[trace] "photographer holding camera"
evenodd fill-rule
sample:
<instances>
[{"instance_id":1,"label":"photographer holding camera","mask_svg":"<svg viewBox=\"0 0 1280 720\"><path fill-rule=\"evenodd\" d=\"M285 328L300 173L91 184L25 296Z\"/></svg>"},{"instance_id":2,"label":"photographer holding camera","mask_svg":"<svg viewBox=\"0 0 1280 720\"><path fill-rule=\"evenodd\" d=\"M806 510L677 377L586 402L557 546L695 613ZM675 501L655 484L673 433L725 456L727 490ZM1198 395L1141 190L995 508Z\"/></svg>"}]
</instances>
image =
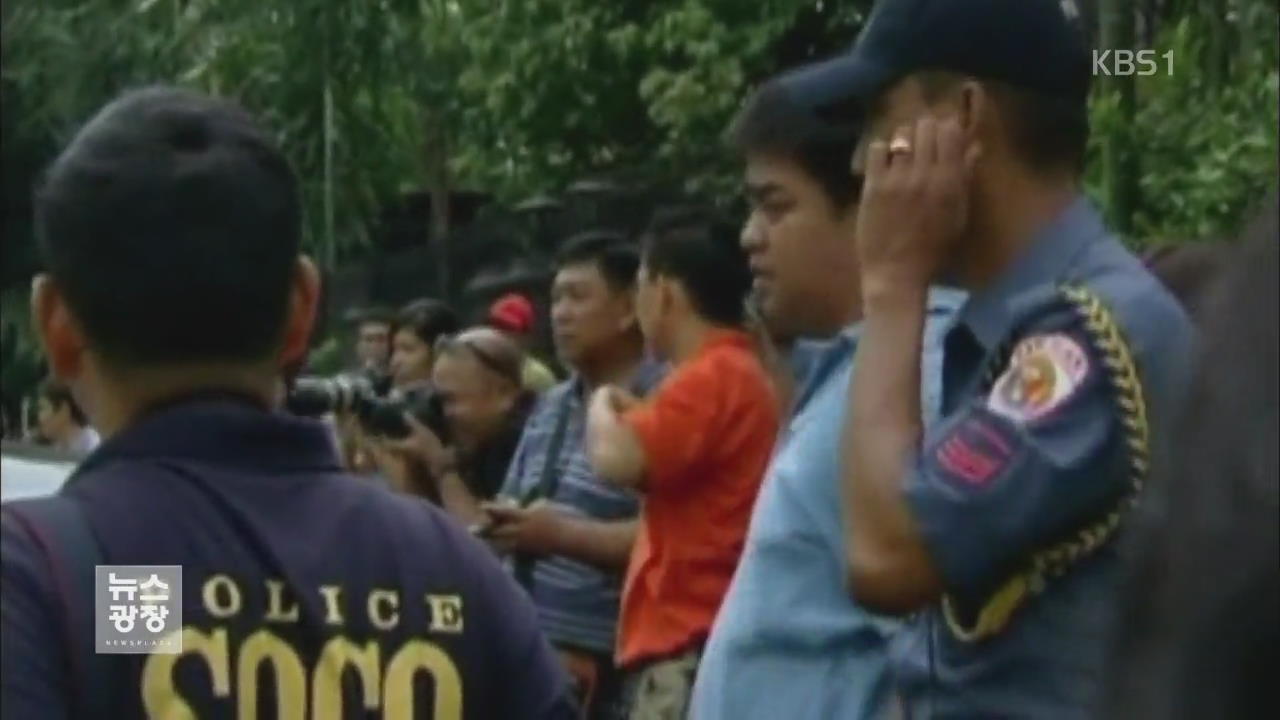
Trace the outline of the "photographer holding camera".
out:
<instances>
[{"instance_id":1,"label":"photographer holding camera","mask_svg":"<svg viewBox=\"0 0 1280 720\"><path fill-rule=\"evenodd\" d=\"M436 339L433 350L432 395L439 413L435 418L410 411L405 417L409 432L403 439L383 439L375 453L384 472L406 491L427 495L438 501L448 512L467 524L483 526L487 516L479 509L479 502L492 498L502 484L525 423L534 403L534 395L523 388L522 375L523 353L515 343L494 329L479 327L454 336L443 335Z\"/></svg>"},{"instance_id":2,"label":"photographer holding camera","mask_svg":"<svg viewBox=\"0 0 1280 720\"><path fill-rule=\"evenodd\" d=\"M374 445L378 437L406 437L409 431L402 420L403 409L424 417L432 414L430 384L434 356L433 345L438 338L459 331L457 314L446 303L423 297L408 303L393 316L376 310L358 314L358 352L361 368L330 379L307 378L298 381L290 393L287 404L293 412L304 415L333 414L338 438L347 467L354 472L366 474L378 467L393 480L405 472L387 473L388 460L379 461Z\"/></svg>"}]
</instances>

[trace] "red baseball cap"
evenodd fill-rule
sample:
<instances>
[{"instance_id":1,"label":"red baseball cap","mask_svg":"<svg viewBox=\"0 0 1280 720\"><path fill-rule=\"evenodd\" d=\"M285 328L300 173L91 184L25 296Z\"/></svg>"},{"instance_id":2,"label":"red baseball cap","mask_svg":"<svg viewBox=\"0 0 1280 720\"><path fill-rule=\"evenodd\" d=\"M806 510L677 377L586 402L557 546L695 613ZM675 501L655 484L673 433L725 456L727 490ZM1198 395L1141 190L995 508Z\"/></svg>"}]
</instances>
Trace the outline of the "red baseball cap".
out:
<instances>
[{"instance_id":1,"label":"red baseball cap","mask_svg":"<svg viewBox=\"0 0 1280 720\"><path fill-rule=\"evenodd\" d=\"M517 293L509 293L499 298L491 307L489 313L489 323L496 328L510 332L520 334L528 333L534 327L535 312L532 302L526 297Z\"/></svg>"}]
</instances>

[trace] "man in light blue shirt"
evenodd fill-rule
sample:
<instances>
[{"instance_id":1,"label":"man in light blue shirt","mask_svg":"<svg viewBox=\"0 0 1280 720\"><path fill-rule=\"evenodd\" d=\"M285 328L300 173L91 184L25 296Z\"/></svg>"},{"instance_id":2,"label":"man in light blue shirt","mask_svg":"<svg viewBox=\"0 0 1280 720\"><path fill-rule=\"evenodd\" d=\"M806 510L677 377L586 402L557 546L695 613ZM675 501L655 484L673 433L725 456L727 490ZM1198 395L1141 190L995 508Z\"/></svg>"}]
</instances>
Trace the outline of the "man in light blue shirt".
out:
<instances>
[{"instance_id":1,"label":"man in light blue shirt","mask_svg":"<svg viewBox=\"0 0 1280 720\"><path fill-rule=\"evenodd\" d=\"M860 314L860 295L854 233L860 184L848 169L857 134L857 125L819 114L793 86L794 73L769 82L758 91L731 129L731 138L746 159L746 185L753 209L741 236L755 275L756 299L769 327L784 336L813 338L798 345L795 355L805 366L794 398L792 418L783 433L757 502L740 564L716 620L698 673L691 713L696 720L880 718L891 704L887 651L897 622L870 614L854 603L847 584L849 564L843 537L839 450ZM938 289L930 301L931 322L924 334L923 407L937 409L941 342L950 315L963 298L957 293Z\"/></svg>"}]
</instances>

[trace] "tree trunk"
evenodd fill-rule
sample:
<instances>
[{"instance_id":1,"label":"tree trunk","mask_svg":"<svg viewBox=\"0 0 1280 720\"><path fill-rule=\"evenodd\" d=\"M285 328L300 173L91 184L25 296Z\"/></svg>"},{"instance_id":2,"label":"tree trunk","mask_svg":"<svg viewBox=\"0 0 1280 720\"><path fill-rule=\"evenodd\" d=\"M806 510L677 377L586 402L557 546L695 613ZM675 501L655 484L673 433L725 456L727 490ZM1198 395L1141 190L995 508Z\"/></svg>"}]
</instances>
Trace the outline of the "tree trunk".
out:
<instances>
[{"instance_id":1,"label":"tree trunk","mask_svg":"<svg viewBox=\"0 0 1280 720\"><path fill-rule=\"evenodd\" d=\"M1133 129L1136 109L1134 79L1132 74L1103 77L1104 91L1117 93L1119 100L1119 120L1103 146L1104 188L1112 226L1123 235L1130 235L1133 229L1133 218L1138 204L1138 172L1136 151L1132 144ZM1129 0L1104 0L1101 4L1101 48L1114 49L1135 49L1135 22L1134 7Z\"/></svg>"},{"instance_id":2,"label":"tree trunk","mask_svg":"<svg viewBox=\"0 0 1280 720\"><path fill-rule=\"evenodd\" d=\"M1216 83L1215 90L1230 83L1232 54L1235 44L1235 25L1227 19L1233 5L1238 7L1240 3L1233 3L1229 0L1215 0L1212 4L1214 36L1213 54L1211 61Z\"/></svg>"},{"instance_id":3,"label":"tree trunk","mask_svg":"<svg viewBox=\"0 0 1280 720\"><path fill-rule=\"evenodd\" d=\"M326 76L324 88L324 199L324 247L320 262L326 271L332 269L336 263L335 206L333 193L334 187L333 146L335 135L333 97L330 79Z\"/></svg>"},{"instance_id":4,"label":"tree trunk","mask_svg":"<svg viewBox=\"0 0 1280 720\"><path fill-rule=\"evenodd\" d=\"M322 204L324 213L322 245L318 254L321 267L326 271L332 269L335 259L335 212L333 192L334 186L333 147L335 135L334 105L333 101L332 84L333 15L332 6L327 4L324 16L322 56L321 60L323 77L322 103L323 141L323 189Z\"/></svg>"},{"instance_id":5,"label":"tree trunk","mask_svg":"<svg viewBox=\"0 0 1280 720\"><path fill-rule=\"evenodd\" d=\"M1141 31L1140 44L1143 49L1153 48L1155 46L1158 24L1158 15L1157 8L1158 0L1146 0L1142 3L1141 14Z\"/></svg>"},{"instance_id":6,"label":"tree trunk","mask_svg":"<svg viewBox=\"0 0 1280 720\"><path fill-rule=\"evenodd\" d=\"M449 204L448 143L444 120L435 110L428 109L425 114L425 143L424 154L431 215L428 231L428 244L435 264L437 291L443 301L450 302L452 298L449 245L448 241L450 229Z\"/></svg>"}]
</instances>

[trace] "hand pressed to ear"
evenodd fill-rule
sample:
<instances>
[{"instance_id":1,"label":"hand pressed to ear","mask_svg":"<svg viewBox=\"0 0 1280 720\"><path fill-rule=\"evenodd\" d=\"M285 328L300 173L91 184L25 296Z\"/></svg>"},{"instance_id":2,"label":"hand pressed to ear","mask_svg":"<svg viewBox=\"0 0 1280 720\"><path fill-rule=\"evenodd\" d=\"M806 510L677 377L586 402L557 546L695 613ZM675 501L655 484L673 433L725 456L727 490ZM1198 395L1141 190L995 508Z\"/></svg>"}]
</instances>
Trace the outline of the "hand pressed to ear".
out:
<instances>
[{"instance_id":1,"label":"hand pressed to ear","mask_svg":"<svg viewBox=\"0 0 1280 720\"><path fill-rule=\"evenodd\" d=\"M968 194L973 170L982 152L978 143L967 141L956 117L940 120L925 115L911 126L900 127L889 139L872 140L866 151L865 178L856 231L864 294L895 286L926 288L939 274L948 252L967 224Z\"/></svg>"}]
</instances>

